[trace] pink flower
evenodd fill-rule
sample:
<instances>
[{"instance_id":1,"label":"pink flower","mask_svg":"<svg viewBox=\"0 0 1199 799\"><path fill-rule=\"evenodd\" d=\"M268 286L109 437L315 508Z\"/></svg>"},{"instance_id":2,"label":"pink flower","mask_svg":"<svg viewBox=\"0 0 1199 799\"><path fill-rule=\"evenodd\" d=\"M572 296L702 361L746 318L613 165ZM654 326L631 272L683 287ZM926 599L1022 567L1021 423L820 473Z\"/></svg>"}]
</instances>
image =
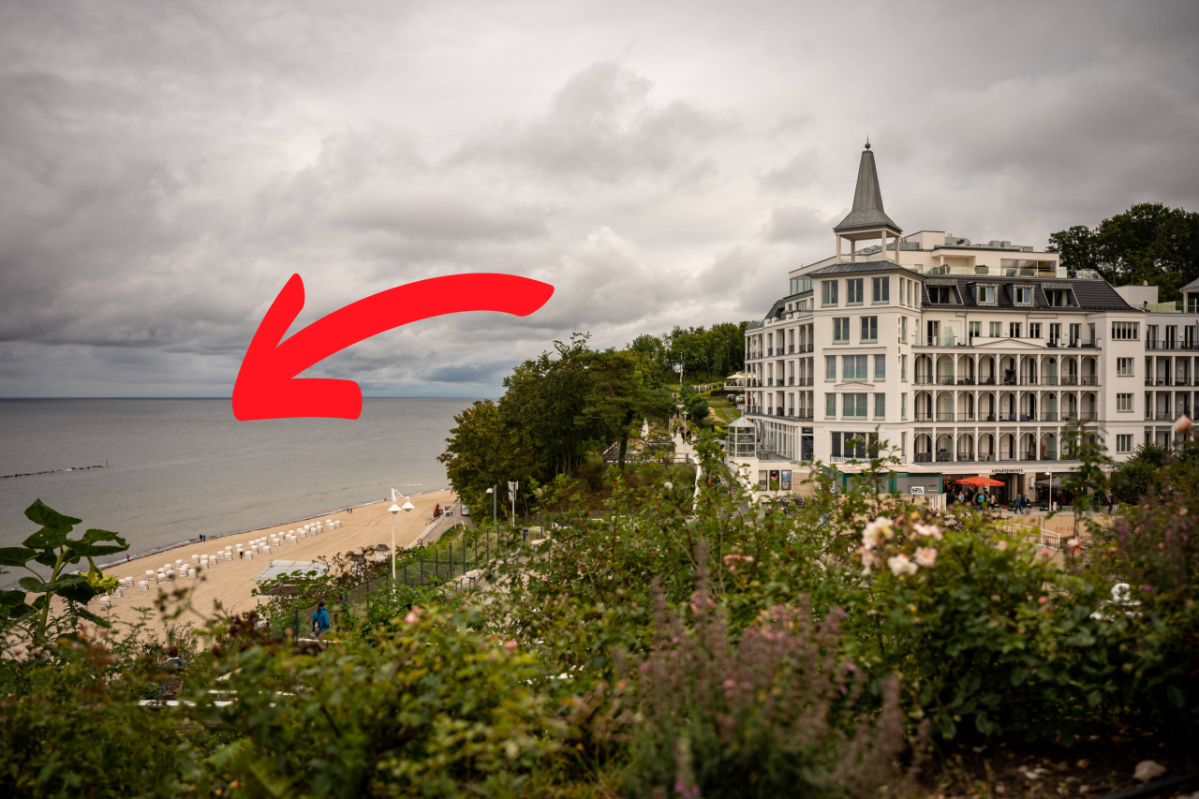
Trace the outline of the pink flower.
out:
<instances>
[{"instance_id":1,"label":"pink flower","mask_svg":"<svg viewBox=\"0 0 1199 799\"><path fill-rule=\"evenodd\" d=\"M926 568L930 568L934 566L937 558L937 550L932 547L924 547L916 549L914 554L915 560L918 565Z\"/></svg>"},{"instance_id":2,"label":"pink flower","mask_svg":"<svg viewBox=\"0 0 1199 799\"><path fill-rule=\"evenodd\" d=\"M411 610L404 618L405 623L412 624L418 621L420 616L420 610L419 606L414 606Z\"/></svg>"},{"instance_id":3,"label":"pink flower","mask_svg":"<svg viewBox=\"0 0 1199 799\"><path fill-rule=\"evenodd\" d=\"M996 548L1001 551L1005 551L1008 547L1008 542L1005 540L1001 540L996 544Z\"/></svg>"},{"instance_id":4,"label":"pink flower","mask_svg":"<svg viewBox=\"0 0 1199 799\"><path fill-rule=\"evenodd\" d=\"M511 640L504 642L503 647L511 652L517 648L517 642L514 640Z\"/></svg>"},{"instance_id":5,"label":"pink flower","mask_svg":"<svg viewBox=\"0 0 1199 799\"><path fill-rule=\"evenodd\" d=\"M913 528L918 535L931 537L938 541L942 540L942 533L936 525L926 525L918 523Z\"/></svg>"},{"instance_id":6,"label":"pink flower","mask_svg":"<svg viewBox=\"0 0 1199 799\"><path fill-rule=\"evenodd\" d=\"M873 568L881 563L881 561L869 551L863 547L858 549L864 569L863 573L869 575Z\"/></svg>"},{"instance_id":7,"label":"pink flower","mask_svg":"<svg viewBox=\"0 0 1199 799\"><path fill-rule=\"evenodd\" d=\"M893 531L890 529L892 524L890 519L886 517L881 517L866 525L863 531L863 542L866 549L871 550L875 548L880 542L893 536Z\"/></svg>"},{"instance_id":8,"label":"pink flower","mask_svg":"<svg viewBox=\"0 0 1199 799\"><path fill-rule=\"evenodd\" d=\"M1045 596L1041 596L1040 598L1039 596L1038 602L1042 605L1048 604L1050 600L1049 601L1049 597Z\"/></svg>"},{"instance_id":9,"label":"pink flower","mask_svg":"<svg viewBox=\"0 0 1199 799\"><path fill-rule=\"evenodd\" d=\"M917 565L909 560L907 556L902 553L887 559L887 562L893 574L897 576L914 574L918 569Z\"/></svg>"}]
</instances>

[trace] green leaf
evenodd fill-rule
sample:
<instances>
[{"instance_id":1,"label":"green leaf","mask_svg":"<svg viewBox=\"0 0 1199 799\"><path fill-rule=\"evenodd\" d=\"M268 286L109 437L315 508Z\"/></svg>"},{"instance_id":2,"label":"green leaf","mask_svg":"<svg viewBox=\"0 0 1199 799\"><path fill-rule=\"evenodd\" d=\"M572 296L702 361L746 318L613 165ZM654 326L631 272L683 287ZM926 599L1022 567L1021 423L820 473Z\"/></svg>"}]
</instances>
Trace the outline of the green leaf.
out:
<instances>
[{"instance_id":1,"label":"green leaf","mask_svg":"<svg viewBox=\"0 0 1199 799\"><path fill-rule=\"evenodd\" d=\"M0 591L0 609L15 607L21 605L25 605L25 592L16 590Z\"/></svg>"},{"instance_id":2,"label":"green leaf","mask_svg":"<svg viewBox=\"0 0 1199 799\"><path fill-rule=\"evenodd\" d=\"M36 562L42 565L53 568L58 563L58 555L52 550L44 550L38 553L33 559Z\"/></svg>"},{"instance_id":3,"label":"green leaf","mask_svg":"<svg viewBox=\"0 0 1199 799\"><path fill-rule=\"evenodd\" d=\"M1169 701L1176 707L1181 709L1185 704L1185 694L1175 685L1169 685L1166 690Z\"/></svg>"},{"instance_id":4,"label":"green leaf","mask_svg":"<svg viewBox=\"0 0 1199 799\"><path fill-rule=\"evenodd\" d=\"M65 589L69 590L80 585L90 588L85 577L81 575L69 575L48 583L36 577L23 577L18 584L27 591L41 594L61 592Z\"/></svg>"},{"instance_id":5,"label":"green leaf","mask_svg":"<svg viewBox=\"0 0 1199 799\"><path fill-rule=\"evenodd\" d=\"M1093 707L1098 705L1102 700L1102 693L1097 689L1090 692L1087 696L1087 701L1089 705Z\"/></svg>"},{"instance_id":6,"label":"green leaf","mask_svg":"<svg viewBox=\"0 0 1199 799\"><path fill-rule=\"evenodd\" d=\"M23 566L37 554L36 550L24 547L4 547L0 549L0 566Z\"/></svg>"},{"instance_id":7,"label":"green leaf","mask_svg":"<svg viewBox=\"0 0 1199 799\"><path fill-rule=\"evenodd\" d=\"M128 550L128 545L119 534L97 529L88 529L82 539L77 541L68 539L66 543L71 549L73 553L83 557L101 557L119 553ZM105 545L97 542L110 541L115 543Z\"/></svg>"},{"instance_id":8,"label":"green leaf","mask_svg":"<svg viewBox=\"0 0 1199 799\"><path fill-rule=\"evenodd\" d=\"M83 608L75 608L74 611L78 616L85 619L102 628L108 628L112 625L110 622L90 612Z\"/></svg>"},{"instance_id":9,"label":"green leaf","mask_svg":"<svg viewBox=\"0 0 1199 799\"><path fill-rule=\"evenodd\" d=\"M37 499L25 512L26 517L35 523L49 529L61 531L65 533L70 531L74 525L81 523L80 519L63 515L45 505L41 500Z\"/></svg>"},{"instance_id":10,"label":"green leaf","mask_svg":"<svg viewBox=\"0 0 1199 799\"><path fill-rule=\"evenodd\" d=\"M89 583L85 577L79 576L74 576L71 578L79 581L57 587L56 592L63 597L77 603L85 603L101 593ZM56 584L64 583L61 579Z\"/></svg>"},{"instance_id":11,"label":"green leaf","mask_svg":"<svg viewBox=\"0 0 1199 799\"><path fill-rule=\"evenodd\" d=\"M44 527L29 537L23 542L23 546L43 550L52 550L65 545L69 533L72 528L58 528Z\"/></svg>"},{"instance_id":12,"label":"green leaf","mask_svg":"<svg viewBox=\"0 0 1199 799\"><path fill-rule=\"evenodd\" d=\"M33 614L37 612L37 609L31 605L23 603L8 609L8 618L13 619L20 619Z\"/></svg>"},{"instance_id":13,"label":"green leaf","mask_svg":"<svg viewBox=\"0 0 1199 799\"><path fill-rule=\"evenodd\" d=\"M1016 667L1012 672L1010 676L1010 680L1013 687L1023 684L1027 679L1030 673L1028 669L1024 667Z\"/></svg>"}]
</instances>

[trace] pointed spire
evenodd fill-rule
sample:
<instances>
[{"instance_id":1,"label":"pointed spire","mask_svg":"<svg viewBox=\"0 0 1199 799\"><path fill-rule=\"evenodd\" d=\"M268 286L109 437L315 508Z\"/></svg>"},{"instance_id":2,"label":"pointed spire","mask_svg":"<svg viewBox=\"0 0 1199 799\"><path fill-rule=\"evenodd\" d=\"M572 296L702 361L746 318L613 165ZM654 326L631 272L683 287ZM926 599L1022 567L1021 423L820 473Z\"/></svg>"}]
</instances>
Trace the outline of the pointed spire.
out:
<instances>
[{"instance_id":1,"label":"pointed spire","mask_svg":"<svg viewBox=\"0 0 1199 799\"><path fill-rule=\"evenodd\" d=\"M888 227L897 232L902 230L885 214L877 173L874 156L867 138L866 149L862 152L852 210L834 229L835 232L864 229Z\"/></svg>"}]
</instances>

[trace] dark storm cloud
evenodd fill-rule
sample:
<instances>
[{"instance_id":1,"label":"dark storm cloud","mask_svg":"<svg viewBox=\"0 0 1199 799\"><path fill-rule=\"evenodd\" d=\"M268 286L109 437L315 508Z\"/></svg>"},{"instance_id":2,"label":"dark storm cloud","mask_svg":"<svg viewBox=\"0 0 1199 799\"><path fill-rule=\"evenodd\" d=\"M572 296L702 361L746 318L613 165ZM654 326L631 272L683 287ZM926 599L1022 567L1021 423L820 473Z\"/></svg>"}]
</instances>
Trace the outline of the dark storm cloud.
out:
<instances>
[{"instance_id":1,"label":"dark storm cloud","mask_svg":"<svg viewBox=\"0 0 1199 799\"><path fill-rule=\"evenodd\" d=\"M494 395L507 368L582 329L600 346L621 345L641 332L759 317L786 288L787 271L830 254L830 227L849 205L863 138L873 141L888 213L906 229L941 228L979 240L1002 238L1043 246L1049 232L1070 224L1093 224L1141 199L1199 208L1199 161L1191 157L1199 121L1199 5L1192 3L660 3L342 3L80 2L0 5L0 396L229 395L245 347L269 305L292 273L303 275L307 301L290 332L369 294L433 275L484 271L528 275L556 286L544 309L525 319L487 312L430 319L368 339L314 367L308 374L357 379L368 393Z\"/></svg>"}]
</instances>

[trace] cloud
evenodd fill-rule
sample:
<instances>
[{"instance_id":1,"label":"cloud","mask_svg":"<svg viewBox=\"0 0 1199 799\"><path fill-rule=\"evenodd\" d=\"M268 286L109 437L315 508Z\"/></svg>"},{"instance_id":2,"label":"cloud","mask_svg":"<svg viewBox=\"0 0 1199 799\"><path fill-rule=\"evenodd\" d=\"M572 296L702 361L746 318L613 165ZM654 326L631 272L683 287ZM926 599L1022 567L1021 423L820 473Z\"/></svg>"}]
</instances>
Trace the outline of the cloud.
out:
<instances>
[{"instance_id":1,"label":"cloud","mask_svg":"<svg viewBox=\"0 0 1199 799\"><path fill-rule=\"evenodd\" d=\"M455 164L482 163L517 167L551 179L578 178L614 183L640 177L703 174L710 170L710 162L688 156L694 145L710 141L734 127L729 121L682 99L658 105L650 102L651 81L617 64L603 61L589 66L572 77L553 98L546 114L526 123L509 123L470 139L452 159Z\"/></svg>"},{"instance_id":2,"label":"cloud","mask_svg":"<svg viewBox=\"0 0 1199 799\"><path fill-rule=\"evenodd\" d=\"M425 320L364 341L312 367L305 375L357 379L369 394L495 396L505 370L577 331L590 331L597 346L621 345L641 333L760 317L787 289L787 271L831 254L831 228L851 202L861 143L871 135L888 214L907 229L943 229L978 240L1005 239L1042 246L1053 229L1097 222L1141 199L1199 208L1199 162L1189 157L1199 120L1199 5L1072 2L1006 7L938 2L906 5L901 15L877 0L862 6L769 2L753 7L625 2L401 4L364 0L332 5L115 1L104 6L71 0L57 4L7 4L0 12L0 322L0 396L228 396L247 345L271 302L292 273L303 277L307 301L291 332L369 294L436 275L485 271L529 275L557 289L546 307L525 319L483 312ZM899 41L922 51L920 59L849 59L844 31L885 12L889 24L853 42ZM962 57L964 43L987 58Z\"/></svg>"},{"instance_id":3,"label":"cloud","mask_svg":"<svg viewBox=\"0 0 1199 799\"><path fill-rule=\"evenodd\" d=\"M820 236L829 237L835 222L815 209L804 207L785 206L772 209L771 218L764 229L764 236L768 241L779 242L805 242Z\"/></svg>"}]
</instances>

